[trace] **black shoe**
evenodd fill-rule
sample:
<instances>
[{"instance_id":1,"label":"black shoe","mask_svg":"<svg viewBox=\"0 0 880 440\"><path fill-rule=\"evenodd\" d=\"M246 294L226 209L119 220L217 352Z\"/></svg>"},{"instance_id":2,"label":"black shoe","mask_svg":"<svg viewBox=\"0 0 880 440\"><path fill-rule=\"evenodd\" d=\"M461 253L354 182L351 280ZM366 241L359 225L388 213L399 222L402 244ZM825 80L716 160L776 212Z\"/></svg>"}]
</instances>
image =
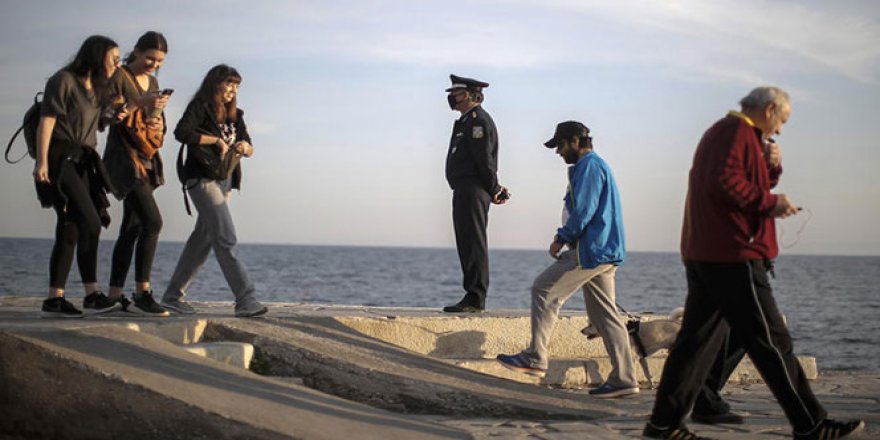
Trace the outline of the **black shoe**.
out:
<instances>
[{"instance_id":1,"label":"black shoe","mask_svg":"<svg viewBox=\"0 0 880 440\"><path fill-rule=\"evenodd\" d=\"M95 291L88 295L83 300L83 308L86 314L90 315L110 312L121 309L122 305L117 301L108 297L103 292Z\"/></svg>"},{"instance_id":2,"label":"black shoe","mask_svg":"<svg viewBox=\"0 0 880 440\"><path fill-rule=\"evenodd\" d=\"M821 423L809 433L801 434L794 431L793 437L798 440L827 440L843 438L849 435L863 431L865 425L863 421L859 420L855 420L844 422L840 422L829 419L825 419Z\"/></svg>"},{"instance_id":3,"label":"black shoe","mask_svg":"<svg viewBox=\"0 0 880 440\"><path fill-rule=\"evenodd\" d=\"M677 428L660 429L655 427L650 423L648 423L643 430L642 437L646 439L678 440L711 440L713 439L698 436L689 431L686 427L682 426Z\"/></svg>"},{"instance_id":4,"label":"black shoe","mask_svg":"<svg viewBox=\"0 0 880 440\"><path fill-rule=\"evenodd\" d=\"M83 316L82 312L76 308L73 304L69 302L63 297L57 297L44 300L41 309L41 318L82 318Z\"/></svg>"},{"instance_id":5,"label":"black shoe","mask_svg":"<svg viewBox=\"0 0 880 440\"><path fill-rule=\"evenodd\" d=\"M110 299L117 301L121 306L121 310L126 312L130 312L129 311L128 307L133 303L128 298L123 295L118 296Z\"/></svg>"},{"instance_id":6,"label":"black shoe","mask_svg":"<svg viewBox=\"0 0 880 440\"><path fill-rule=\"evenodd\" d=\"M129 311L142 315L147 316L165 317L170 316L170 313L158 304L153 297L152 291L145 291L138 294L136 293L132 295L133 299L133 303L128 308Z\"/></svg>"},{"instance_id":7,"label":"black shoe","mask_svg":"<svg viewBox=\"0 0 880 440\"><path fill-rule=\"evenodd\" d=\"M714 425L715 424L740 424L744 423L744 419L741 415L727 411L729 412L718 414L706 414L692 413L690 417L695 422Z\"/></svg>"},{"instance_id":8,"label":"black shoe","mask_svg":"<svg viewBox=\"0 0 880 440\"><path fill-rule=\"evenodd\" d=\"M484 307L472 305L463 300L458 303L443 308L443 312L452 313L478 313L484 311Z\"/></svg>"}]
</instances>

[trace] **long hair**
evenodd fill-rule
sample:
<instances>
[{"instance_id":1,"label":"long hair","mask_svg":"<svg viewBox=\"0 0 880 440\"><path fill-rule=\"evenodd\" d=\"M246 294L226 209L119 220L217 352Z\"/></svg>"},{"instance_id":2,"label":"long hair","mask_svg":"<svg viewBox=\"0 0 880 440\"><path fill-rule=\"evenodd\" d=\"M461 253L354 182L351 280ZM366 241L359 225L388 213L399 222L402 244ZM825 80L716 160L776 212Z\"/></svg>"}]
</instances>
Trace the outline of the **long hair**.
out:
<instances>
[{"instance_id":1,"label":"long hair","mask_svg":"<svg viewBox=\"0 0 880 440\"><path fill-rule=\"evenodd\" d=\"M219 64L210 69L206 75L194 97L206 103L214 114L215 118L218 123L229 123L237 121L237 95L231 102L224 104L221 99L221 85L227 80L232 80L240 83L242 79L237 70L225 64Z\"/></svg>"},{"instance_id":2,"label":"long hair","mask_svg":"<svg viewBox=\"0 0 880 440\"><path fill-rule=\"evenodd\" d=\"M99 102L105 100L109 82L107 76L107 71L104 62L107 52L112 49L118 47L117 43L111 39L107 37L99 35L94 35L87 38L82 44L79 50L72 61L63 68L80 77L90 77L96 95L99 99Z\"/></svg>"},{"instance_id":3,"label":"long hair","mask_svg":"<svg viewBox=\"0 0 880 440\"><path fill-rule=\"evenodd\" d=\"M128 54L124 61L126 65L131 63L136 59L135 50L142 52L149 50L158 50L167 53L168 51L168 44L166 39L163 34L155 31L148 31L141 36L137 41L134 47L134 50Z\"/></svg>"}]
</instances>

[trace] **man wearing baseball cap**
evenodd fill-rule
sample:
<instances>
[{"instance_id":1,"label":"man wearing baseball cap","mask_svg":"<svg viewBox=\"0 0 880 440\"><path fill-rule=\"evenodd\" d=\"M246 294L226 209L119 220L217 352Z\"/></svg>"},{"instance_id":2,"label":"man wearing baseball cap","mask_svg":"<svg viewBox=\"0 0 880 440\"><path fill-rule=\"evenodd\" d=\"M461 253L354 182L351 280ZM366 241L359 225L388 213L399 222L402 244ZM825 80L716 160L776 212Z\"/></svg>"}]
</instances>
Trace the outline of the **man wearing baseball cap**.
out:
<instances>
[{"instance_id":1,"label":"man wearing baseball cap","mask_svg":"<svg viewBox=\"0 0 880 440\"><path fill-rule=\"evenodd\" d=\"M613 368L605 383L589 392L593 397L602 398L620 397L640 393L631 354L628 332L616 306L615 295L615 271L625 260L624 233L620 198L613 173L607 163L594 152L590 131L582 122L566 121L557 125L555 134L544 146L554 148L568 166L569 185L565 200L563 222L549 246L549 254L557 260L535 279L532 289L532 304L531 311L532 333L531 344L526 350L514 355L499 354L496 360L511 370L540 377L544 376L548 367L549 343L560 309L576 290L583 289L588 318L601 336Z\"/></svg>"}]
</instances>

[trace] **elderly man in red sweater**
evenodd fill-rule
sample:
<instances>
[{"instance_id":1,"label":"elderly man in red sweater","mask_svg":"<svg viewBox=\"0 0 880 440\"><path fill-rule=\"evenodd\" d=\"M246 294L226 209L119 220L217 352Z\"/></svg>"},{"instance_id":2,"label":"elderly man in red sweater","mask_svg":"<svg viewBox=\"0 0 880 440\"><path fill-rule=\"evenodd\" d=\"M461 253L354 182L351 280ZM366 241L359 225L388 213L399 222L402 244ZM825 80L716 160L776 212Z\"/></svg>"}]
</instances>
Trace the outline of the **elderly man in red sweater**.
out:
<instances>
[{"instance_id":1,"label":"elderly man in red sweater","mask_svg":"<svg viewBox=\"0 0 880 440\"><path fill-rule=\"evenodd\" d=\"M779 254L774 220L796 214L799 209L786 195L770 193L782 173L779 149L774 143L765 148L762 139L779 133L791 114L789 95L777 87L758 87L742 99L740 112L732 111L705 132L697 148L690 173L681 240L681 251L686 270L688 290L682 327L666 361L651 418L643 432L645 438L692 440L701 438L688 431L682 421L690 410L728 331L742 343L793 427L795 439L829 439L840 438L863 429L863 421L838 422L826 418L827 413L817 400L793 352L792 341L772 294L768 273L772 273L772 260Z\"/></svg>"}]
</instances>

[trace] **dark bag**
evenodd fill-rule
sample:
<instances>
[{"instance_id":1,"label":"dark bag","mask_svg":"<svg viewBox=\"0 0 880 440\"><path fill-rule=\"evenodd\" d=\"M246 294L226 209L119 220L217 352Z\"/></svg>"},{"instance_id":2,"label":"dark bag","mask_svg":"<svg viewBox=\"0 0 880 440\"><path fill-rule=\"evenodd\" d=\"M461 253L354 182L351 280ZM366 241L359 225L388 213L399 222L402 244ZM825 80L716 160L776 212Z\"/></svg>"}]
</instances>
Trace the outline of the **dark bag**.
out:
<instances>
[{"instance_id":1,"label":"dark bag","mask_svg":"<svg viewBox=\"0 0 880 440\"><path fill-rule=\"evenodd\" d=\"M38 98L44 93L39 91L34 97L34 103L25 113L21 127L15 132L9 141L5 153L5 158L8 163L13 164L20 162L27 156L36 159L36 135L41 113L41 102ZM15 139L20 132L24 132L24 136L27 149L27 154L14 161L9 158L10 152Z\"/></svg>"},{"instance_id":2,"label":"dark bag","mask_svg":"<svg viewBox=\"0 0 880 440\"><path fill-rule=\"evenodd\" d=\"M241 156L230 149L222 159L217 149L212 146L194 146L190 147L185 144L181 144L176 164L177 174L182 187L185 205L188 215L192 215L188 200L186 183L189 177L186 172L184 156L184 150L186 150L188 157L200 164L206 174L202 177L220 181L225 180L230 177L240 162Z\"/></svg>"}]
</instances>

